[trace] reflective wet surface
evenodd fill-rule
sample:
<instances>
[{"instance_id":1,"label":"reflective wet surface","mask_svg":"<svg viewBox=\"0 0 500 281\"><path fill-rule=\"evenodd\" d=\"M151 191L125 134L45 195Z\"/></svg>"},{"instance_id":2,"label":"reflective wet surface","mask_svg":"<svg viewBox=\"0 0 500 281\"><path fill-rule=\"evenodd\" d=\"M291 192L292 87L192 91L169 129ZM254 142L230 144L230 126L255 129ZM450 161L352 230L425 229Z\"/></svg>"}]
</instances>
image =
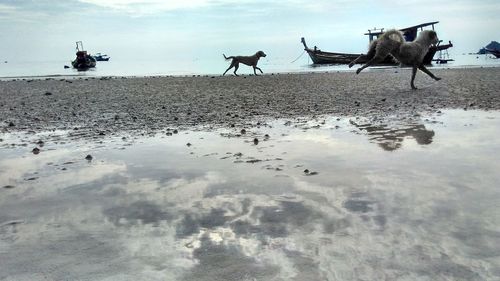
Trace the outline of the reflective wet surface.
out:
<instances>
[{"instance_id":1,"label":"reflective wet surface","mask_svg":"<svg viewBox=\"0 0 500 281\"><path fill-rule=\"evenodd\" d=\"M0 280L500 280L500 165L500 112L446 111L435 116L418 118L410 123L329 117L312 120L279 120L267 126L210 131L164 131L151 136L105 136L99 139L77 140L68 138L67 132L49 132L42 134L2 134L0 146Z\"/></svg>"}]
</instances>

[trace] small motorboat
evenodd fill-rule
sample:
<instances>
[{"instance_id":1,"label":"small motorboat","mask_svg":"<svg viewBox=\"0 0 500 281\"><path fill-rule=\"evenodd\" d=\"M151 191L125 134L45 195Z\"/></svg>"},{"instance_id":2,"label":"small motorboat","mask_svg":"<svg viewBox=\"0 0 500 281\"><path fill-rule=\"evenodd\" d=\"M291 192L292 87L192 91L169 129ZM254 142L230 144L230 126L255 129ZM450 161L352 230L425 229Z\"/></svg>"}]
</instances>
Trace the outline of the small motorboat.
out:
<instances>
[{"instance_id":1,"label":"small motorboat","mask_svg":"<svg viewBox=\"0 0 500 281\"><path fill-rule=\"evenodd\" d=\"M96 61L109 61L110 57L107 55L105 54L97 53L92 57L94 57Z\"/></svg>"},{"instance_id":2,"label":"small motorboat","mask_svg":"<svg viewBox=\"0 0 500 281\"><path fill-rule=\"evenodd\" d=\"M71 62L72 66L77 69L80 70L86 70L90 68L92 68L96 66L96 59L85 51L83 47L82 41L77 41L76 44L76 59Z\"/></svg>"},{"instance_id":3,"label":"small motorboat","mask_svg":"<svg viewBox=\"0 0 500 281\"><path fill-rule=\"evenodd\" d=\"M496 49L491 49L487 48L485 49L487 53L489 53L493 55L497 58L500 58L500 50Z\"/></svg>"}]
</instances>

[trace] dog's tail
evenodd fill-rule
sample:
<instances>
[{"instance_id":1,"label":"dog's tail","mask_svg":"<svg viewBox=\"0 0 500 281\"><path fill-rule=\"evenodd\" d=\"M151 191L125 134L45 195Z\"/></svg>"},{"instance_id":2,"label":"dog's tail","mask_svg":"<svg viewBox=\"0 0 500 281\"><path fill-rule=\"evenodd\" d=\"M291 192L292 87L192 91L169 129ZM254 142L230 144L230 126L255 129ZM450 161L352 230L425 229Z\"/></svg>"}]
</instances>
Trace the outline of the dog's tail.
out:
<instances>
[{"instance_id":1,"label":"dog's tail","mask_svg":"<svg viewBox=\"0 0 500 281\"><path fill-rule=\"evenodd\" d=\"M395 29L392 29L387 31L378 39L388 39L401 43L405 42L405 40L402 34L402 32Z\"/></svg>"},{"instance_id":2,"label":"dog's tail","mask_svg":"<svg viewBox=\"0 0 500 281\"><path fill-rule=\"evenodd\" d=\"M226 56L224 53L223 55L226 60L232 59L235 57L231 56L227 57Z\"/></svg>"}]
</instances>

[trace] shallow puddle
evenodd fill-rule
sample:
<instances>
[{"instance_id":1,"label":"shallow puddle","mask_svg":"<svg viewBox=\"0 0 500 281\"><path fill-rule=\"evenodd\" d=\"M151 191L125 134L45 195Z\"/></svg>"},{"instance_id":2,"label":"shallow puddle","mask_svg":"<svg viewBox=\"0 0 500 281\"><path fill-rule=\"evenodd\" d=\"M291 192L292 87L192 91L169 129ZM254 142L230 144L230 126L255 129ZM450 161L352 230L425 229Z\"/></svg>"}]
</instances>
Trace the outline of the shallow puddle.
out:
<instances>
[{"instance_id":1,"label":"shallow puddle","mask_svg":"<svg viewBox=\"0 0 500 281\"><path fill-rule=\"evenodd\" d=\"M0 278L4 280L491 280L500 279L500 162L500 113L454 110L410 123L382 123L360 118L325 118L313 120L279 120L267 126L210 131L165 131L152 136L110 136L88 140L68 139L67 132L51 132L33 135L2 135L0 145Z\"/></svg>"}]
</instances>

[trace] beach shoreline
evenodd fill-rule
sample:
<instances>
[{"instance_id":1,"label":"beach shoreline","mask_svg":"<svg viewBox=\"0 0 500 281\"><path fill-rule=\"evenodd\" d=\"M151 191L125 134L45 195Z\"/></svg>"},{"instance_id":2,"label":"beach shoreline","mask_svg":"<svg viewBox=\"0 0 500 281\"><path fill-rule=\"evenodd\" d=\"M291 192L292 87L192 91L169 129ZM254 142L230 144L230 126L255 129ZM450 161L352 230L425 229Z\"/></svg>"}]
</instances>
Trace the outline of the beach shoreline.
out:
<instances>
[{"instance_id":1,"label":"beach shoreline","mask_svg":"<svg viewBox=\"0 0 500 281\"><path fill-rule=\"evenodd\" d=\"M485 68L433 69L434 74L444 79L437 82L420 72L416 79L417 90L411 90L409 84L411 70L405 68L373 69L357 76L352 72L302 73L248 76L141 77L137 78L111 77L72 79L45 79L0 81L0 116L2 132L19 131L39 132L49 130L80 130L90 135L110 133L120 131L139 132L160 130L170 128L206 126L227 127L246 127L265 123L269 119L283 118L312 117L324 115L343 116L361 116L372 120L383 119L390 116L402 119L409 119L441 110L461 108L465 109L496 110L500 109L499 83L500 67Z\"/></svg>"}]
</instances>

